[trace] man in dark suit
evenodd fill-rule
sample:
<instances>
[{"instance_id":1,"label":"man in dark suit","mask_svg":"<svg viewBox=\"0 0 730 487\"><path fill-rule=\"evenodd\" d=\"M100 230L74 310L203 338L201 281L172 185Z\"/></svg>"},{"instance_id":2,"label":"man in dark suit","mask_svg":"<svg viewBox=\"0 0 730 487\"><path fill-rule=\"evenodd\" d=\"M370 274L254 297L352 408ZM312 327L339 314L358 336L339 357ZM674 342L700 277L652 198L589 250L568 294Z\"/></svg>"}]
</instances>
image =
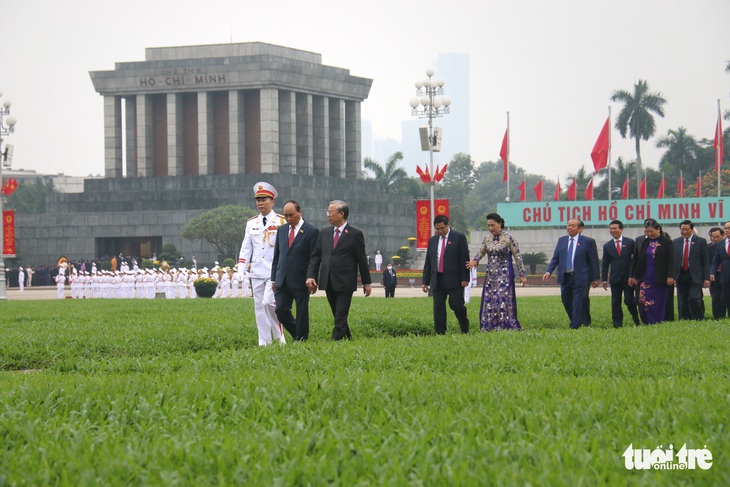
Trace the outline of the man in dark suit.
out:
<instances>
[{"instance_id":1,"label":"man in dark suit","mask_svg":"<svg viewBox=\"0 0 730 487\"><path fill-rule=\"evenodd\" d=\"M594 239L582 235L581 230L584 226L583 221L576 219L570 219L566 228L568 235L561 237L558 241L553 256L543 277L545 281L557 268L557 280L561 287L561 300L570 320L570 328L576 329L585 324L583 320L583 306L591 285L594 289L599 283L599 267L596 243Z\"/></svg>"},{"instance_id":2,"label":"man in dark suit","mask_svg":"<svg viewBox=\"0 0 730 487\"><path fill-rule=\"evenodd\" d=\"M712 312L713 318L717 320L724 319L727 315L727 306L723 300L722 295L722 270L719 265L714 274L714 280L711 268L711 282L709 290L711 297ZM711 243L708 244L708 253L712 265L716 251L724 252L724 237L725 233L722 227L712 227L709 232Z\"/></svg>"},{"instance_id":3,"label":"man in dark suit","mask_svg":"<svg viewBox=\"0 0 730 487\"><path fill-rule=\"evenodd\" d=\"M614 220L609 224L609 229L612 239L604 244L601 275L602 285L605 291L610 283L611 293L612 321L615 328L621 327L623 322L623 312L621 304L621 299L623 294L624 302L632 317L634 324L639 325L639 317L633 289L629 284L631 262L634 251L634 240L622 236L623 224L620 220Z\"/></svg>"},{"instance_id":4,"label":"man in dark suit","mask_svg":"<svg viewBox=\"0 0 730 487\"><path fill-rule=\"evenodd\" d=\"M722 289L722 303L725 307L725 311L730 315L730 220L724 224L725 232L725 238L716 244L715 252L712 261L710 272L710 279L714 282L720 282Z\"/></svg>"},{"instance_id":5,"label":"man in dark suit","mask_svg":"<svg viewBox=\"0 0 730 487\"><path fill-rule=\"evenodd\" d=\"M312 294L320 287L325 290L334 319L334 325L332 336L334 340L351 339L351 334L348 323L348 318L352 295L356 291L358 270L362 280L364 296L369 296L371 292L371 278L368 266L363 232L348 224L349 206L344 201L336 200L330 203L327 212L327 219L331 225L321 230L309 263L306 284Z\"/></svg>"},{"instance_id":6,"label":"man in dark suit","mask_svg":"<svg viewBox=\"0 0 730 487\"><path fill-rule=\"evenodd\" d=\"M694 225L690 220L684 220L679 225L681 236L673 240L675 265L675 276L679 319L704 320L703 287L708 288L710 284L710 265L707 241L703 238L693 234Z\"/></svg>"},{"instance_id":7,"label":"man in dark suit","mask_svg":"<svg viewBox=\"0 0 730 487\"><path fill-rule=\"evenodd\" d=\"M397 275L396 271L393 267L392 264L388 263L385 271L384 271L382 276L383 280L383 284L385 291L385 297L394 298L394 294L397 283Z\"/></svg>"},{"instance_id":8,"label":"man in dark suit","mask_svg":"<svg viewBox=\"0 0 730 487\"><path fill-rule=\"evenodd\" d=\"M465 334L469 332L469 323L464 296L464 289L470 281L470 273L466 266L470 259L468 245L465 234L450 230L448 217L444 215L438 215L434 220L434 227L436 234L429 239L422 278L422 292L428 292L430 287L433 298L433 312L435 333L443 335L446 331L447 318L446 307L446 298L459 323L461 332Z\"/></svg>"},{"instance_id":9,"label":"man in dark suit","mask_svg":"<svg viewBox=\"0 0 730 487\"><path fill-rule=\"evenodd\" d=\"M309 331L309 290L306 285L307 273L311 255L314 249L319 233L318 229L303 219L300 205L294 199L285 203L283 213L287 224L278 227L272 264L272 272L271 281L275 296L276 306L275 310L278 320L291 335L295 341L304 341L308 339ZM292 302L296 302L296 320L292 313Z\"/></svg>"}]
</instances>

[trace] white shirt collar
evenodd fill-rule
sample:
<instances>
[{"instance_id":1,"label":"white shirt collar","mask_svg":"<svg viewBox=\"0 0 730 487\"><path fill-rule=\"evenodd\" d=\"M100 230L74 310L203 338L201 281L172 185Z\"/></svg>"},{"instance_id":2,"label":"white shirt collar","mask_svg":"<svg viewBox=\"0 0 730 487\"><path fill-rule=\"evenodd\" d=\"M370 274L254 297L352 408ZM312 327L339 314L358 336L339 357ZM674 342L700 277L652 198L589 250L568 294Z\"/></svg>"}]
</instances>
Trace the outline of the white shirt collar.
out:
<instances>
[{"instance_id":1,"label":"white shirt collar","mask_svg":"<svg viewBox=\"0 0 730 487\"><path fill-rule=\"evenodd\" d=\"M295 233L298 233L302 226L304 222L304 219L302 218L300 218L299 222L295 225L294 230L295 228Z\"/></svg>"}]
</instances>

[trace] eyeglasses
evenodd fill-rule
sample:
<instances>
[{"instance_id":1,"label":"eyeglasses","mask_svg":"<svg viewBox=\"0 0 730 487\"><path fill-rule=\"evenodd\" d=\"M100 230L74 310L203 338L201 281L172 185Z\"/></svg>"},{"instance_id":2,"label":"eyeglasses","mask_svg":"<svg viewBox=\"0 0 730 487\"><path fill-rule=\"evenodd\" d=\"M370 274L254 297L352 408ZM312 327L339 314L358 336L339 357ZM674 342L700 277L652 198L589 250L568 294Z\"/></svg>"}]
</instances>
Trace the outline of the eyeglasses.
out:
<instances>
[{"instance_id":1,"label":"eyeglasses","mask_svg":"<svg viewBox=\"0 0 730 487\"><path fill-rule=\"evenodd\" d=\"M342 212L339 210L331 211L327 210L326 213L327 216L329 216Z\"/></svg>"}]
</instances>

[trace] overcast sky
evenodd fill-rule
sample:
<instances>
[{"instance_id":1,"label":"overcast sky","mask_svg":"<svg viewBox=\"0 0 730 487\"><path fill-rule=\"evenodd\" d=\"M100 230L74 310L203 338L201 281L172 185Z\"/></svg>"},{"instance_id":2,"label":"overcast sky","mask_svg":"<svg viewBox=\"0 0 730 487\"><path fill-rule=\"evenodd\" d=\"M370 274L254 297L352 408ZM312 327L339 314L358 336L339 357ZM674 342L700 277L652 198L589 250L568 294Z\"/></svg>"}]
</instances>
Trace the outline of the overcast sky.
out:
<instances>
[{"instance_id":1,"label":"overcast sky","mask_svg":"<svg viewBox=\"0 0 730 487\"><path fill-rule=\"evenodd\" d=\"M374 135L401 140L401 121L411 119L408 102L414 93L413 85L441 52L469 53L471 66L471 151L474 161L497 160L509 110L511 122L511 161L529 171L563 179L584 165L591 169L590 151L607 116L611 93L617 89L631 90L641 78L667 99L665 118L657 120L657 136L683 125L696 138L712 138L717 115L717 98L724 109L730 108L730 75L723 71L730 57L730 0L553 0L497 1L455 0L444 2L421 0L350 2L339 0L289 1L159 0L109 2L100 0L3 1L0 56L0 88L18 119L17 132L5 140L15 145L14 168L73 175L103 174L103 98L93 90L89 70L113 70L115 62L143 61L145 48L235 42L265 42L321 53L324 64L349 69L353 75L375 79L368 99L363 103L363 118L372 121ZM624 140L614 131L612 158L634 159L633 142ZM642 160L655 168L661 153L654 147L656 138L642 144ZM614 121L621 106L613 104Z\"/></svg>"}]
</instances>

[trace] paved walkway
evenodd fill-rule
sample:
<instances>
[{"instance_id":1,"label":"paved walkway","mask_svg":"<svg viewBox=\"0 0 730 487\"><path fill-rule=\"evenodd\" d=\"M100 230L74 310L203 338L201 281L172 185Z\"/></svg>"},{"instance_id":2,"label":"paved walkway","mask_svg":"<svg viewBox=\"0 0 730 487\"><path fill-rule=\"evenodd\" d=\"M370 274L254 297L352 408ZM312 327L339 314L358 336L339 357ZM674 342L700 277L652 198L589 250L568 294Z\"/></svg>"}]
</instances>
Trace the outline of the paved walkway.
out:
<instances>
[{"instance_id":1,"label":"paved walkway","mask_svg":"<svg viewBox=\"0 0 730 487\"><path fill-rule=\"evenodd\" d=\"M35 300L58 300L56 286L35 286L30 288L26 287L24 291L20 292L17 288L7 288L6 294L8 300L14 301ZM560 292L560 288L556 286L533 286L519 287L518 285L516 293L518 297L543 296L559 296ZM421 287L411 287L406 285L397 287L395 294L395 298L422 297L427 295L421 291ZM377 284L373 289L371 297L384 297L384 288ZM481 297L481 287L471 289L471 295L475 297ZM70 289L67 285L65 293L66 298L71 296ZM362 296L362 288L358 288L355 296ZM315 296L325 296L323 291L318 291Z\"/></svg>"}]
</instances>

